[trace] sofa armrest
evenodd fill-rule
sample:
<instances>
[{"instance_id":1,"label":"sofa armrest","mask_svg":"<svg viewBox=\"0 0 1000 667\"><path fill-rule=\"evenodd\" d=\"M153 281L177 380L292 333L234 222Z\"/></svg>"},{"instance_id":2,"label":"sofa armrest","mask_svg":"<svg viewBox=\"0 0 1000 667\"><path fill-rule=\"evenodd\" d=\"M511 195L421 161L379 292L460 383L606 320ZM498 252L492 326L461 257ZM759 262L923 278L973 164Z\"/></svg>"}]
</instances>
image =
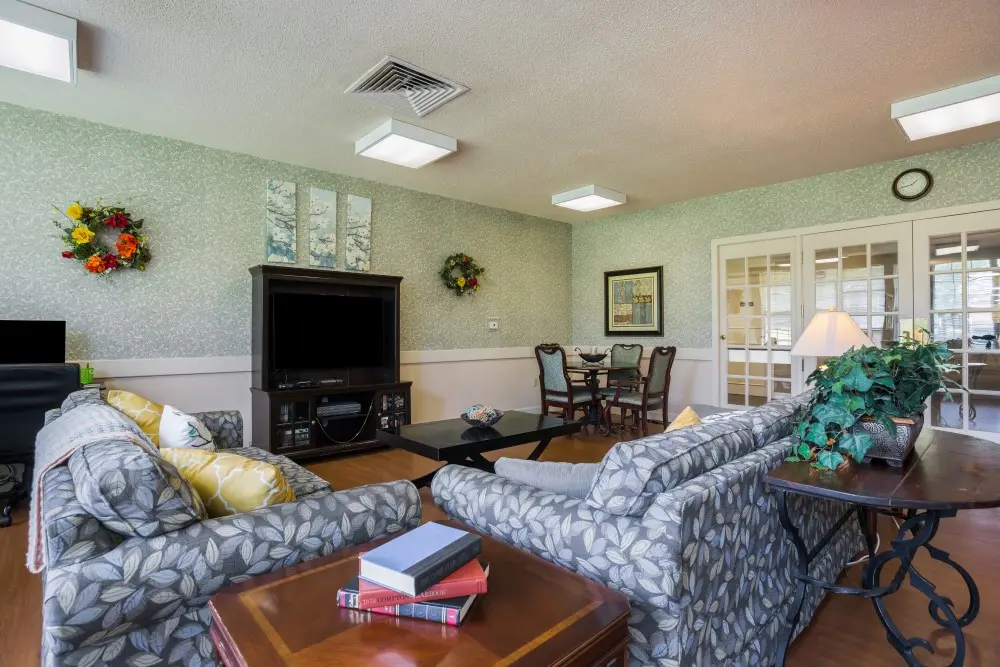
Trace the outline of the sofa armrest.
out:
<instances>
[{"instance_id":1,"label":"sofa armrest","mask_svg":"<svg viewBox=\"0 0 1000 667\"><path fill-rule=\"evenodd\" d=\"M217 449L227 449L243 447L243 420L240 412L235 410L225 410L195 413L192 415L204 423L213 436Z\"/></svg>"},{"instance_id":2,"label":"sofa armrest","mask_svg":"<svg viewBox=\"0 0 1000 667\"><path fill-rule=\"evenodd\" d=\"M332 553L339 549L418 526L421 514L420 496L411 482L401 481L353 488L345 491L314 495L292 502L231 516L207 520L149 539L133 538L92 559L46 570L44 586L43 633L53 653L61 654L85 644L97 643L202 606L223 586Z\"/></svg>"},{"instance_id":3,"label":"sofa armrest","mask_svg":"<svg viewBox=\"0 0 1000 667\"><path fill-rule=\"evenodd\" d=\"M435 501L447 514L488 534L622 592L632 599L658 606L664 602L674 581L679 555L634 517L620 517L592 507L582 500L548 492L495 475L463 466L450 465L443 468L434 476L432 491Z\"/></svg>"},{"instance_id":4,"label":"sofa armrest","mask_svg":"<svg viewBox=\"0 0 1000 667\"><path fill-rule=\"evenodd\" d=\"M766 474L784 461L791 443L786 437L714 469L659 495L641 520L648 533L661 535L681 557L665 588L670 590L679 618L684 619L675 629L670 654L680 656L680 664L723 664L748 650L757 651L761 663L773 655L777 634L783 626L783 610L793 592L796 555L779 521L775 497L764 481ZM819 501L792 494L789 498L790 513L808 547L812 548L849 507L842 502ZM811 575L833 582L853 553L865 545L854 521L843 528L811 566ZM811 617L824 592L810 588L801 619L801 628Z\"/></svg>"}]
</instances>

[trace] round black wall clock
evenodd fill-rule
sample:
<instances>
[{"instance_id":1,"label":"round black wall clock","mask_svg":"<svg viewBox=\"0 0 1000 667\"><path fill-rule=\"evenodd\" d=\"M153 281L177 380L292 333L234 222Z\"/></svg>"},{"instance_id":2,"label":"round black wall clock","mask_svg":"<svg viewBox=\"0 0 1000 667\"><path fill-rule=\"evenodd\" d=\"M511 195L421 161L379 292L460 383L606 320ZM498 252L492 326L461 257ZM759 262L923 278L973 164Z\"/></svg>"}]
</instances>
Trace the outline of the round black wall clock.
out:
<instances>
[{"instance_id":1,"label":"round black wall clock","mask_svg":"<svg viewBox=\"0 0 1000 667\"><path fill-rule=\"evenodd\" d=\"M892 193L899 199L905 201L913 201L922 198L931 190L933 183L933 177L927 170L920 168L916 168L906 170L899 174L892 183Z\"/></svg>"}]
</instances>

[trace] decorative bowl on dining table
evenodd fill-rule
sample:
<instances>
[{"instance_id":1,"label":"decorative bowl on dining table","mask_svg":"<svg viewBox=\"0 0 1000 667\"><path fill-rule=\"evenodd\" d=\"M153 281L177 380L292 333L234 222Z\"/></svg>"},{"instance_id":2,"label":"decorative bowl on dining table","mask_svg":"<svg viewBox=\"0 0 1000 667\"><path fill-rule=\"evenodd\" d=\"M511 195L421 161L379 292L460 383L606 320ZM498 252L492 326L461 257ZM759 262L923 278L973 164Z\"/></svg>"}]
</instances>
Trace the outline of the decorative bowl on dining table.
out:
<instances>
[{"instance_id":1,"label":"decorative bowl on dining table","mask_svg":"<svg viewBox=\"0 0 1000 667\"><path fill-rule=\"evenodd\" d=\"M603 353L593 352L588 353L581 350L578 346L574 350L580 358L582 358L586 363L593 364L599 364L605 359L610 351L610 349L604 351Z\"/></svg>"}]
</instances>

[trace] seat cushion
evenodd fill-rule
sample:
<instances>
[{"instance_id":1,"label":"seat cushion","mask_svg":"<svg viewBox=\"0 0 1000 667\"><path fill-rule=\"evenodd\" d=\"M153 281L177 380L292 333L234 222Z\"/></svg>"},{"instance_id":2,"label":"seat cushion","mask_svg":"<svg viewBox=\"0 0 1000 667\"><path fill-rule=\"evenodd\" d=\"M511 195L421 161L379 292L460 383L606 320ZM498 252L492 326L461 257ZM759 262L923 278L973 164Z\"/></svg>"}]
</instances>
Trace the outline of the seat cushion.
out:
<instances>
[{"instance_id":1,"label":"seat cushion","mask_svg":"<svg viewBox=\"0 0 1000 667\"><path fill-rule=\"evenodd\" d=\"M284 456L253 447L236 448L231 452L247 458L268 463L277 467L283 475L298 499L306 495L320 491L333 491L331 484L322 478Z\"/></svg>"},{"instance_id":2,"label":"seat cushion","mask_svg":"<svg viewBox=\"0 0 1000 667\"><path fill-rule=\"evenodd\" d=\"M108 439L85 445L72 454L69 460L69 466L78 499L85 509L108 529L120 534L132 537L151 537L183 528L207 517L205 508L191 486L170 463L132 443L118 439Z\"/></svg>"},{"instance_id":3,"label":"seat cushion","mask_svg":"<svg viewBox=\"0 0 1000 667\"><path fill-rule=\"evenodd\" d=\"M501 457L495 464L496 475L546 491L581 499L586 497L599 467L597 463L577 463L547 462Z\"/></svg>"},{"instance_id":4,"label":"seat cushion","mask_svg":"<svg viewBox=\"0 0 1000 667\"><path fill-rule=\"evenodd\" d=\"M209 517L214 518L242 513L270 506L294 501L296 497L280 470L275 466L264 462L243 457L233 453L209 451L193 448L180 447L161 450L163 458L172 463L191 484L207 508Z\"/></svg>"},{"instance_id":5,"label":"seat cushion","mask_svg":"<svg viewBox=\"0 0 1000 667\"><path fill-rule=\"evenodd\" d=\"M751 421L745 418L734 417L729 420L702 424L615 445L604 456L585 502L593 507L621 516L642 516L652 503L656 495L754 450L755 442Z\"/></svg>"},{"instance_id":6,"label":"seat cushion","mask_svg":"<svg viewBox=\"0 0 1000 667\"><path fill-rule=\"evenodd\" d=\"M576 405L583 403L589 403L592 399L591 389L584 387L574 386L571 388L572 394L572 402ZM550 394L546 394L546 401L557 403L565 403L567 397L562 395Z\"/></svg>"}]
</instances>

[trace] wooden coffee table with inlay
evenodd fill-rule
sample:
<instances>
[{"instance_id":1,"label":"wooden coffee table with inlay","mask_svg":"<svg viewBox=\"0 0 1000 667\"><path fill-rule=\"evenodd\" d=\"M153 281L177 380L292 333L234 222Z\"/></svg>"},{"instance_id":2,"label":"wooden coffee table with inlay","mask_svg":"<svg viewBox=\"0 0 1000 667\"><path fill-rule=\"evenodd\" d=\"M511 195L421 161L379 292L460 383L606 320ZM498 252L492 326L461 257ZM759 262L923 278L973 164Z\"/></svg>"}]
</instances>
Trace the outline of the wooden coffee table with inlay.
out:
<instances>
[{"instance_id":1,"label":"wooden coffee table with inlay","mask_svg":"<svg viewBox=\"0 0 1000 667\"><path fill-rule=\"evenodd\" d=\"M626 597L576 574L483 535L483 558L490 563L489 592L479 597L460 627L338 608L336 591L357 574L357 555L387 540L382 539L222 589L209 603L213 621L211 636L226 667L313 667L389 665L421 666L444 665L485 667L489 665L583 667L626 667L629 607ZM455 522L444 522L462 529L469 529Z\"/></svg>"}]
</instances>

